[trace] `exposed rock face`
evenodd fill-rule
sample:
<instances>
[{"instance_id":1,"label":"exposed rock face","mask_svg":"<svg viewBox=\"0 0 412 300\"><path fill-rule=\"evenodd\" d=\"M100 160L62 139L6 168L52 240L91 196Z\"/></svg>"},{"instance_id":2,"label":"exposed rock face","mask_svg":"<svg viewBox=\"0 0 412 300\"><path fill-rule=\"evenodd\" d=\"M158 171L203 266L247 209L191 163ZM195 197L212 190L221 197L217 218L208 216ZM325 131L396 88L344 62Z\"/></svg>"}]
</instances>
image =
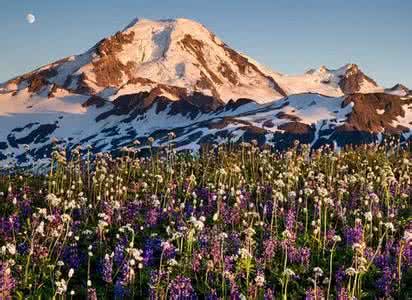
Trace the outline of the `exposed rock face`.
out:
<instances>
[{"instance_id":1,"label":"exposed rock face","mask_svg":"<svg viewBox=\"0 0 412 300\"><path fill-rule=\"evenodd\" d=\"M391 88L385 90L386 93L395 95L400 96L405 96L412 95L412 91L408 88L405 86L401 84L397 84Z\"/></svg>"},{"instance_id":2,"label":"exposed rock face","mask_svg":"<svg viewBox=\"0 0 412 300\"><path fill-rule=\"evenodd\" d=\"M28 87L28 91L31 93L36 93L38 92L48 84L47 80L46 80L40 75L36 76L33 76Z\"/></svg>"},{"instance_id":3,"label":"exposed rock face","mask_svg":"<svg viewBox=\"0 0 412 300\"><path fill-rule=\"evenodd\" d=\"M344 75L343 75L339 84L344 94L352 94L356 93L361 92L362 86L362 85L365 81L373 86L378 87L377 83L362 72L357 65L353 64L351 64L346 71Z\"/></svg>"},{"instance_id":4,"label":"exposed rock face","mask_svg":"<svg viewBox=\"0 0 412 300\"><path fill-rule=\"evenodd\" d=\"M408 104L412 103L412 100L403 100L399 97L385 94L355 94L346 97L343 103L343 106L349 105L350 103L354 104L352 111L349 115L347 122L336 130L341 131L358 131L375 133L384 132L391 134L396 133L402 133L405 129L401 126L394 126L394 121L396 121L398 117L405 117L405 113L404 106Z\"/></svg>"},{"instance_id":5,"label":"exposed rock face","mask_svg":"<svg viewBox=\"0 0 412 300\"><path fill-rule=\"evenodd\" d=\"M315 130L314 126L310 126L310 125L298 122L289 122L279 126L279 128L285 132L281 133L278 132L273 135L272 143L273 141L275 148L282 150L292 147L295 141L299 141L300 143L309 144L314 140L315 134Z\"/></svg>"},{"instance_id":6,"label":"exposed rock face","mask_svg":"<svg viewBox=\"0 0 412 300\"><path fill-rule=\"evenodd\" d=\"M137 64L136 62L130 61L124 64L118 59L116 55L123 50L124 45L129 44L134 40L134 32L133 31L126 33L118 32L113 36L100 42L96 47L96 52L100 58L93 61L95 80L96 84L101 87L119 87L123 82L122 78L125 73L129 78L133 78L133 71Z\"/></svg>"},{"instance_id":7,"label":"exposed rock face","mask_svg":"<svg viewBox=\"0 0 412 300\"><path fill-rule=\"evenodd\" d=\"M223 83L220 79L214 72L210 70L207 62L205 59L205 55L203 51L203 42L193 38L190 34L186 34L182 40L180 41L182 48L183 49L194 55L201 65L206 71L208 76L212 81L215 84L221 85Z\"/></svg>"},{"instance_id":8,"label":"exposed rock face","mask_svg":"<svg viewBox=\"0 0 412 300\"><path fill-rule=\"evenodd\" d=\"M133 118L146 112L156 104L156 113L163 111L170 107L169 115L183 114L182 115L190 114L193 118L199 114L202 113L214 112L225 104L213 97L203 95L199 93L195 93L191 95L187 95L185 90L177 89L173 91L180 95L181 100L173 101L160 95L161 93L156 89L149 92L143 92L135 94L124 95L117 98L113 101L113 108L110 110L98 116L96 120L99 121L107 118L112 115L125 115L130 113ZM98 97L91 97L85 105L95 104L96 100L100 103L105 100ZM127 121L131 121L130 117Z\"/></svg>"},{"instance_id":9,"label":"exposed rock face","mask_svg":"<svg viewBox=\"0 0 412 300\"><path fill-rule=\"evenodd\" d=\"M100 108L104 106L106 104L106 100L103 99L103 98L96 96L91 96L87 101L82 104L82 106L86 108L92 106L96 106L96 108Z\"/></svg>"}]
</instances>

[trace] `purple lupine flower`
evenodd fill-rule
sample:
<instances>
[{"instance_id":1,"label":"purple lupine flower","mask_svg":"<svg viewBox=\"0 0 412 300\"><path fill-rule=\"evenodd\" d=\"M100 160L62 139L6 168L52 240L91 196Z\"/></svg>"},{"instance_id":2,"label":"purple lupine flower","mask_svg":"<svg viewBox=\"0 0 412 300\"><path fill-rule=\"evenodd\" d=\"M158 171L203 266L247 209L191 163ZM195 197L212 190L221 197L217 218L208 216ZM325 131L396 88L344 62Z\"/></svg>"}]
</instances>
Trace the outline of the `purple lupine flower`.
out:
<instances>
[{"instance_id":1,"label":"purple lupine flower","mask_svg":"<svg viewBox=\"0 0 412 300\"><path fill-rule=\"evenodd\" d=\"M175 257L176 255L176 250L172 243L171 243L168 241L161 243L163 254L166 259L171 259Z\"/></svg>"},{"instance_id":2,"label":"purple lupine flower","mask_svg":"<svg viewBox=\"0 0 412 300\"><path fill-rule=\"evenodd\" d=\"M316 290L316 291L312 288L307 289L305 293L305 300L311 300L320 299L324 299L324 293L322 288L318 287Z\"/></svg>"},{"instance_id":3,"label":"purple lupine flower","mask_svg":"<svg viewBox=\"0 0 412 300\"><path fill-rule=\"evenodd\" d=\"M346 278L346 275L344 266L340 266L336 272L335 275L335 280L337 288L338 288L342 287Z\"/></svg>"},{"instance_id":4,"label":"purple lupine flower","mask_svg":"<svg viewBox=\"0 0 412 300\"><path fill-rule=\"evenodd\" d=\"M402 253L403 260L405 267L411 267L412 265L412 245L411 241L410 241L406 243Z\"/></svg>"},{"instance_id":5,"label":"purple lupine flower","mask_svg":"<svg viewBox=\"0 0 412 300\"><path fill-rule=\"evenodd\" d=\"M152 262L154 255L154 250L150 248L145 248L143 256L143 262L145 266L149 266L153 263Z\"/></svg>"},{"instance_id":6,"label":"purple lupine flower","mask_svg":"<svg viewBox=\"0 0 412 300\"><path fill-rule=\"evenodd\" d=\"M375 266L382 270L384 269L384 267L389 265L390 263L390 258L388 256L384 255L378 255L375 257L374 264Z\"/></svg>"},{"instance_id":7,"label":"purple lupine flower","mask_svg":"<svg viewBox=\"0 0 412 300\"><path fill-rule=\"evenodd\" d=\"M263 242L263 249L264 247L263 254L265 258L265 259L270 260L273 258L277 249L278 244L276 240L274 239L268 239Z\"/></svg>"},{"instance_id":8,"label":"purple lupine flower","mask_svg":"<svg viewBox=\"0 0 412 300\"><path fill-rule=\"evenodd\" d=\"M96 289L94 288L88 288L88 293L87 293L88 295L87 299L90 300L97 300Z\"/></svg>"},{"instance_id":9,"label":"purple lupine flower","mask_svg":"<svg viewBox=\"0 0 412 300\"><path fill-rule=\"evenodd\" d=\"M6 217L4 218L0 218L0 235L6 240L12 239L13 235L13 220L10 218L6 218Z\"/></svg>"},{"instance_id":10,"label":"purple lupine flower","mask_svg":"<svg viewBox=\"0 0 412 300\"><path fill-rule=\"evenodd\" d=\"M273 290L271 288L267 288L265 291L264 296L264 300L273 300L275 299L275 295Z\"/></svg>"},{"instance_id":11,"label":"purple lupine flower","mask_svg":"<svg viewBox=\"0 0 412 300\"><path fill-rule=\"evenodd\" d=\"M408 267L412 266L412 221L411 219L406 227L404 233L404 235L401 242L405 243L405 245L402 253L401 254L403 258L404 264L407 268Z\"/></svg>"},{"instance_id":12,"label":"purple lupine flower","mask_svg":"<svg viewBox=\"0 0 412 300\"><path fill-rule=\"evenodd\" d=\"M20 205L20 210L23 218L26 218L32 215L32 211L31 202L30 200L24 200Z\"/></svg>"},{"instance_id":13,"label":"purple lupine flower","mask_svg":"<svg viewBox=\"0 0 412 300\"><path fill-rule=\"evenodd\" d=\"M302 255L301 257L301 252L298 248L293 245L291 245L287 248L288 252L288 261L292 263L297 263L301 261Z\"/></svg>"},{"instance_id":14,"label":"purple lupine flower","mask_svg":"<svg viewBox=\"0 0 412 300\"><path fill-rule=\"evenodd\" d=\"M21 255L25 255L27 252L29 248L29 246L27 242L25 241L20 243L19 243L16 248L17 248L17 252Z\"/></svg>"},{"instance_id":15,"label":"purple lupine flower","mask_svg":"<svg viewBox=\"0 0 412 300\"><path fill-rule=\"evenodd\" d=\"M367 259L370 260L373 258L375 252L373 248L371 247L365 247L364 254Z\"/></svg>"},{"instance_id":16,"label":"purple lupine flower","mask_svg":"<svg viewBox=\"0 0 412 300\"><path fill-rule=\"evenodd\" d=\"M78 220L74 221L73 221L71 225L71 230L73 233L73 234L77 233L80 230L81 222Z\"/></svg>"},{"instance_id":17,"label":"purple lupine flower","mask_svg":"<svg viewBox=\"0 0 412 300\"><path fill-rule=\"evenodd\" d=\"M198 272L200 269L202 257L202 251L196 250L193 253L192 265L192 269L194 272Z\"/></svg>"},{"instance_id":18,"label":"purple lupine flower","mask_svg":"<svg viewBox=\"0 0 412 300\"><path fill-rule=\"evenodd\" d=\"M128 202L126 206L125 212L123 216L123 218L126 223L133 224L138 216L140 212L141 207L141 203L137 202Z\"/></svg>"},{"instance_id":19,"label":"purple lupine flower","mask_svg":"<svg viewBox=\"0 0 412 300\"><path fill-rule=\"evenodd\" d=\"M241 219L241 213L239 207L235 207L233 208L229 207L223 202L222 201L220 208L220 213L226 225L227 224L236 225L240 223Z\"/></svg>"},{"instance_id":20,"label":"purple lupine flower","mask_svg":"<svg viewBox=\"0 0 412 300\"><path fill-rule=\"evenodd\" d=\"M4 262L0 262L0 298L6 300L12 299L12 292L15 286L15 282L10 269L8 263Z\"/></svg>"},{"instance_id":21,"label":"purple lupine flower","mask_svg":"<svg viewBox=\"0 0 412 300\"><path fill-rule=\"evenodd\" d=\"M359 221L357 221L354 228L347 228L345 233L346 235L346 240L348 245L351 246L356 243L361 243L363 239L363 227L361 222Z\"/></svg>"},{"instance_id":22,"label":"purple lupine flower","mask_svg":"<svg viewBox=\"0 0 412 300\"><path fill-rule=\"evenodd\" d=\"M232 224L232 221L230 207L229 207L225 204L227 203L221 202L219 210L222 218L226 225L227 224Z\"/></svg>"},{"instance_id":23,"label":"purple lupine flower","mask_svg":"<svg viewBox=\"0 0 412 300\"><path fill-rule=\"evenodd\" d=\"M151 226L152 226L156 225L160 216L160 212L158 208L150 208L147 213L146 218L146 223Z\"/></svg>"},{"instance_id":24,"label":"purple lupine flower","mask_svg":"<svg viewBox=\"0 0 412 300\"><path fill-rule=\"evenodd\" d=\"M106 254L103 261L102 266L102 279L107 283L111 283L112 281L113 263L113 259L107 254Z\"/></svg>"},{"instance_id":25,"label":"purple lupine flower","mask_svg":"<svg viewBox=\"0 0 412 300\"><path fill-rule=\"evenodd\" d=\"M209 196L209 193L208 188L204 187L200 188L199 187L196 191L196 193L197 197L205 201L207 201Z\"/></svg>"},{"instance_id":26,"label":"purple lupine flower","mask_svg":"<svg viewBox=\"0 0 412 300\"><path fill-rule=\"evenodd\" d=\"M300 250L300 262L306 267L310 266L309 265L310 260L311 252L310 248L306 247L302 247Z\"/></svg>"},{"instance_id":27,"label":"purple lupine flower","mask_svg":"<svg viewBox=\"0 0 412 300\"><path fill-rule=\"evenodd\" d=\"M63 260L69 267L75 269L76 271L79 267L81 263L81 258L79 252L78 246L76 244L72 244L67 246L66 246L63 251Z\"/></svg>"},{"instance_id":28,"label":"purple lupine flower","mask_svg":"<svg viewBox=\"0 0 412 300\"><path fill-rule=\"evenodd\" d=\"M166 280L166 273L163 271L159 273L159 271L155 270L156 271L151 271L150 275L149 284L148 284L150 288L149 291L149 297L151 300L155 300L159 299L156 297L156 288L158 287L158 283L160 283Z\"/></svg>"},{"instance_id":29,"label":"purple lupine flower","mask_svg":"<svg viewBox=\"0 0 412 300\"><path fill-rule=\"evenodd\" d=\"M337 300L349 300L349 296L348 292L346 288L340 288L338 291Z\"/></svg>"},{"instance_id":30,"label":"purple lupine flower","mask_svg":"<svg viewBox=\"0 0 412 300\"><path fill-rule=\"evenodd\" d=\"M158 238L150 238L146 240L144 248L143 257L143 261L146 266L149 266L154 264L155 260L160 258L161 252L161 240Z\"/></svg>"},{"instance_id":31,"label":"purple lupine flower","mask_svg":"<svg viewBox=\"0 0 412 300\"><path fill-rule=\"evenodd\" d=\"M225 242L226 244L226 249L227 253L234 255L238 253L239 250L241 245L240 236L238 232L232 232L228 234L228 238Z\"/></svg>"},{"instance_id":32,"label":"purple lupine flower","mask_svg":"<svg viewBox=\"0 0 412 300\"><path fill-rule=\"evenodd\" d=\"M191 203L190 202L186 202L184 210L185 215L188 219L194 212L194 209Z\"/></svg>"},{"instance_id":33,"label":"purple lupine flower","mask_svg":"<svg viewBox=\"0 0 412 300\"><path fill-rule=\"evenodd\" d=\"M121 267L120 270L120 274L119 272L118 279L123 285L127 285L132 278L130 278L130 272L133 271L127 262L124 262Z\"/></svg>"},{"instance_id":34,"label":"purple lupine flower","mask_svg":"<svg viewBox=\"0 0 412 300\"><path fill-rule=\"evenodd\" d=\"M179 275L174 279L173 279L169 285L170 293L170 299L174 300L178 300L195 299L196 294L191 284L191 280L189 278Z\"/></svg>"},{"instance_id":35,"label":"purple lupine flower","mask_svg":"<svg viewBox=\"0 0 412 300\"><path fill-rule=\"evenodd\" d=\"M233 281L231 281L230 284L230 299L233 300L240 300L240 293L239 288L235 282Z\"/></svg>"},{"instance_id":36,"label":"purple lupine flower","mask_svg":"<svg viewBox=\"0 0 412 300\"><path fill-rule=\"evenodd\" d=\"M217 294L215 290L212 290L211 293L210 293L206 296L206 300L219 300L219 296L218 298Z\"/></svg>"},{"instance_id":37,"label":"purple lupine flower","mask_svg":"<svg viewBox=\"0 0 412 300\"><path fill-rule=\"evenodd\" d=\"M286 219L286 229L290 231L288 232L294 232L295 224L296 224L295 219L295 212L291 209L290 209L287 214Z\"/></svg>"},{"instance_id":38,"label":"purple lupine flower","mask_svg":"<svg viewBox=\"0 0 412 300\"><path fill-rule=\"evenodd\" d=\"M326 234L327 240L327 241L329 244L333 244L333 238L336 234L336 230L334 229L331 229L327 230L327 236Z\"/></svg>"},{"instance_id":39,"label":"purple lupine flower","mask_svg":"<svg viewBox=\"0 0 412 300\"><path fill-rule=\"evenodd\" d=\"M234 267L234 262L235 262L233 257L231 256L225 256L224 259L224 271L227 272L232 272Z\"/></svg>"},{"instance_id":40,"label":"purple lupine flower","mask_svg":"<svg viewBox=\"0 0 412 300\"><path fill-rule=\"evenodd\" d=\"M383 269L383 273L382 276L377 282L377 287L381 295L385 296L383 297L387 297L391 294L392 288L392 272L390 268L391 267L386 267Z\"/></svg>"},{"instance_id":41,"label":"purple lupine flower","mask_svg":"<svg viewBox=\"0 0 412 300\"><path fill-rule=\"evenodd\" d=\"M115 263L117 266L121 266L123 263L123 262L125 255L125 248L127 244L127 239L123 238L124 239L119 240L116 245L114 251L114 255L113 259Z\"/></svg>"},{"instance_id":42,"label":"purple lupine flower","mask_svg":"<svg viewBox=\"0 0 412 300\"><path fill-rule=\"evenodd\" d=\"M212 244L211 248L210 253L212 257L214 264L218 264L221 258L221 249L220 240L218 239L214 239L212 243Z\"/></svg>"}]
</instances>

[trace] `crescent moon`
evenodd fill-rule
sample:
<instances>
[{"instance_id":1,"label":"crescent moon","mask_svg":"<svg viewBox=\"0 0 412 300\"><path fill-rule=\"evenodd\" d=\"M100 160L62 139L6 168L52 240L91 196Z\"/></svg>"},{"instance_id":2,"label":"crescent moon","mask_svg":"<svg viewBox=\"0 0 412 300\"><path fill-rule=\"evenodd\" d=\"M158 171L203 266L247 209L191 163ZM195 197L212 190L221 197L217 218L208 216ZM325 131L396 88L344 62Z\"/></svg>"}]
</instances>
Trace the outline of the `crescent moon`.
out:
<instances>
[{"instance_id":1,"label":"crescent moon","mask_svg":"<svg viewBox=\"0 0 412 300\"><path fill-rule=\"evenodd\" d=\"M34 23L36 19L34 15L32 14L28 14L26 17L26 19L29 24L33 24Z\"/></svg>"}]
</instances>

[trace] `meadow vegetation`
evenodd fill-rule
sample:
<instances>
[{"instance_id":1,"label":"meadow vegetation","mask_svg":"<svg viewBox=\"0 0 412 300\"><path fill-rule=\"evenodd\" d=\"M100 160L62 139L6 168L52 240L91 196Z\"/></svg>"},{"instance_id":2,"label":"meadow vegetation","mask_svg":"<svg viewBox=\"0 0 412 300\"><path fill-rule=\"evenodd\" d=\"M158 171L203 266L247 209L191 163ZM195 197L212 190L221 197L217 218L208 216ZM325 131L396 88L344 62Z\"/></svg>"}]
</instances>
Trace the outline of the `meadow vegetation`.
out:
<instances>
[{"instance_id":1,"label":"meadow vegetation","mask_svg":"<svg viewBox=\"0 0 412 300\"><path fill-rule=\"evenodd\" d=\"M90 149L76 148L68 153L56 145L47 175L33 175L28 172L11 172L0 177L0 299L353 299L406 299L412 296L412 249L411 186L412 166L411 151L396 144L370 145L333 151L326 146L312 152L309 146L297 143L290 150L280 152L269 148L261 149L254 143L243 143L236 147L223 145L202 151L199 155L177 154L171 145L145 159L139 155L140 144L136 141L116 157L104 152L93 156Z\"/></svg>"}]
</instances>

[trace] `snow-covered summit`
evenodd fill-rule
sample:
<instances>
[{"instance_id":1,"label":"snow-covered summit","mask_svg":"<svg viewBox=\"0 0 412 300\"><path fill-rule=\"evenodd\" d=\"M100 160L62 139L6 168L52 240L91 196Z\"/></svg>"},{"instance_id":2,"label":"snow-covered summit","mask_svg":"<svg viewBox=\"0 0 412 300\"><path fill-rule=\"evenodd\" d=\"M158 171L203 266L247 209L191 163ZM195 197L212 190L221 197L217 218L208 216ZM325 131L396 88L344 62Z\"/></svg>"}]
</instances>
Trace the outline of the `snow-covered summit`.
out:
<instances>
[{"instance_id":1,"label":"snow-covered summit","mask_svg":"<svg viewBox=\"0 0 412 300\"><path fill-rule=\"evenodd\" d=\"M98 95L108 99L112 99L124 94L135 92L149 91L158 88L160 94L173 98L179 98L182 93L189 94L196 92L212 96L225 102L231 99L250 98L260 102L272 101L286 95L276 82L244 57L229 47L201 24L187 19L165 20L156 21L145 19L135 19L122 31L101 41L84 54L70 57L48 65L10 81L6 87L10 92L29 86L35 79L52 84L56 84L71 91ZM179 93L171 93L171 90L179 90Z\"/></svg>"},{"instance_id":2,"label":"snow-covered summit","mask_svg":"<svg viewBox=\"0 0 412 300\"><path fill-rule=\"evenodd\" d=\"M123 95L141 92L150 92L175 100L194 93L200 93L225 102L242 98L252 99L261 103L269 102L282 98L287 95L303 93L317 93L329 96L340 96L345 94L374 92L384 90L360 70L357 65L350 64L336 70L329 69L323 66L300 75L285 75L263 66L247 56L232 49L204 26L196 21L182 18L177 19L153 20L136 18L123 29L112 36L104 39L83 54L68 57L11 80L1 87L0 93L17 92L27 88L36 92L42 89L62 88L77 94L97 95L109 101Z\"/></svg>"}]
</instances>

